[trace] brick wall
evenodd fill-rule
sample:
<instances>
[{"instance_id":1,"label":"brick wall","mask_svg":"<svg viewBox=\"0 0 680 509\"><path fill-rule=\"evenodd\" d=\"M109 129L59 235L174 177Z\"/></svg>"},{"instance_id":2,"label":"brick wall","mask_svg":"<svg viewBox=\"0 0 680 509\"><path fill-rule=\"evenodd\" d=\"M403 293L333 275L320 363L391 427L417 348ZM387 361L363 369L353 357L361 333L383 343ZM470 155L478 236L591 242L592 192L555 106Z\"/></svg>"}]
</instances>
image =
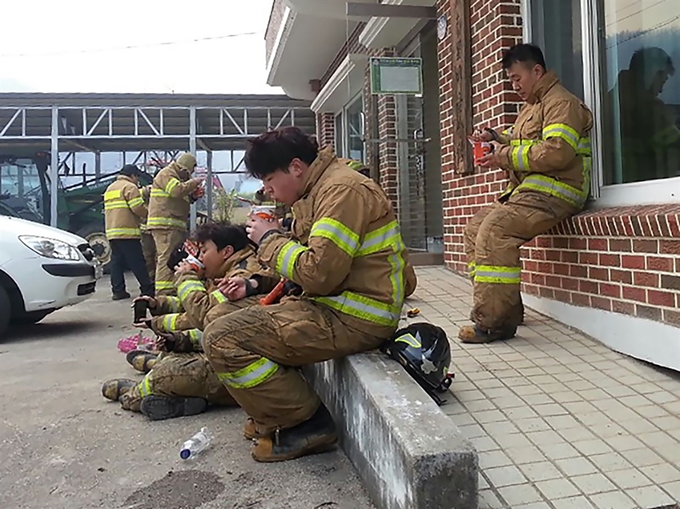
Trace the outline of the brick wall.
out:
<instances>
[{"instance_id":1,"label":"brick wall","mask_svg":"<svg viewBox=\"0 0 680 509\"><path fill-rule=\"evenodd\" d=\"M523 290L528 293L580 306L586 306L668 323L680 327L680 219L680 205L615 208L585 212L559 225L548 235L539 237L522 249L524 265Z\"/></svg>"},{"instance_id":2,"label":"brick wall","mask_svg":"<svg viewBox=\"0 0 680 509\"><path fill-rule=\"evenodd\" d=\"M657 206L615 208L585 212L559 225L548 234L537 238L522 249L523 269L523 292L579 306L590 307L663 322L680 327L680 205ZM503 50L521 41L520 1L507 0L471 0L471 14L473 124L504 128L515 120L519 104L500 68L499 63ZM452 78L450 53L451 43L448 37L439 43L444 198L446 264L456 272L465 273L467 261L463 253L463 231L470 217L482 206L496 199L505 184L504 172L475 170L474 175L462 176L456 171L449 127L462 120L450 93ZM441 12L450 14L450 2L443 0L437 4Z\"/></svg>"},{"instance_id":3,"label":"brick wall","mask_svg":"<svg viewBox=\"0 0 680 509\"><path fill-rule=\"evenodd\" d=\"M317 138L320 148L334 145L335 141L335 116L331 113L316 114L316 124Z\"/></svg>"},{"instance_id":4,"label":"brick wall","mask_svg":"<svg viewBox=\"0 0 680 509\"><path fill-rule=\"evenodd\" d=\"M517 97L513 92L500 67L503 49L520 42L522 35L519 0L471 0L470 7L471 16L470 25L472 75L472 104L473 125L505 128L514 122L518 110ZM476 169L474 175L462 176L454 163L451 128L453 124L465 121L458 116L466 113L457 108L455 98L451 96L451 80L455 78L451 67L452 34L450 29L446 38L439 42L441 111L442 137L442 167L445 259L448 266L457 272L465 272L467 263L463 249L463 231L470 217L483 205L492 202L501 191L506 181L505 172ZM438 10L450 19L452 1L443 0L438 3Z\"/></svg>"}]
</instances>

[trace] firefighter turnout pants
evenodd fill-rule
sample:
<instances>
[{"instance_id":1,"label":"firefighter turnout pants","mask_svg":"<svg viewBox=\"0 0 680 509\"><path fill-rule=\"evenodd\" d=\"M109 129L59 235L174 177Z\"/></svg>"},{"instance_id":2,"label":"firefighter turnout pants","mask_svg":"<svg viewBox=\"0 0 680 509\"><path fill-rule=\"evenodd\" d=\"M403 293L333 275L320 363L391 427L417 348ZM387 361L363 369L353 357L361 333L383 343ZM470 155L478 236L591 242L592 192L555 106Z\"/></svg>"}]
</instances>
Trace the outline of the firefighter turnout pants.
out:
<instances>
[{"instance_id":1,"label":"firefighter turnout pants","mask_svg":"<svg viewBox=\"0 0 680 509\"><path fill-rule=\"evenodd\" d=\"M150 231L152 235L156 251L156 260L155 287L156 295L172 295L176 292L173 285L174 275L174 271L168 268L167 264L172 251L187 238L187 232L183 230L169 229L155 229Z\"/></svg>"},{"instance_id":2,"label":"firefighter turnout pants","mask_svg":"<svg viewBox=\"0 0 680 509\"><path fill-rule=\"evenodd\" d=\"M139 412L143 398L148 396L185 397L203 398L213 405L228 406L235 406L236 403L214 372L204 355L199 353L169 353L156 363L153 368L140 383L121 397L121 404L124 409Z\"/></svg>"},{"instance_id":3,"label":"firefighter turnout pants","mask_svg":"<svg viewBox=\"0 0 680 509\"><path fill-rule=\"evenodd\" d=\"M155 278L156 264L156 251L154 242L152 234L150 232L143 230L141 234L141 241L143 254L148 273L151 278Z\"/></svg>"},{"instance_id":4,"label":"firefighter turnout pants","mask_svg":"<svg viewBox=\"0 0 680 509\"><path fill-rule=\"evenodd\" d=\"M537 236L546 232L566 218L578 211L575 207L556 197L532 192L514 193L506 203L497 202L481 210L471 218L466 227L464 238L469 273L473 283L473 307L471 318L479 329L492 333L515 330L522 320L523 312L520 287L521 275L520 247Z\"/></svg>"},{"instance_id":5,"label":"firefighter turnout pants","mask_svg":"<svg viewBox=\"0 0 680 509\"><path fill-rule=\"evenodd\" d=\"M203 343L206 354L219 379L224 383L233 397L254 421L258 432L265 434L275 430L291 428L311 418L320 405L320 399L304 379L298 367L377 348L385 340L346 326L333 310L304 299L290 298L279 304L268 306L255 306L243 309L217 319L206 328Z\"/></svg>"}]
</instances>

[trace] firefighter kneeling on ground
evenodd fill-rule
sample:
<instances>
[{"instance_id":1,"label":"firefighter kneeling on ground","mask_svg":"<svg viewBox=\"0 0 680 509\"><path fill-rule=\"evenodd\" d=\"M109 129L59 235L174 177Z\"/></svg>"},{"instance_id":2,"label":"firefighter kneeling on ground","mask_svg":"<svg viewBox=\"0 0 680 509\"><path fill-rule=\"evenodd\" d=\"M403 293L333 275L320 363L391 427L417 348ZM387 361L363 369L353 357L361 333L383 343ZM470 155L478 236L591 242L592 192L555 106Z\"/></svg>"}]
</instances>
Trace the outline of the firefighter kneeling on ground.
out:
<instances>
[{"instance_id":1,"label":"firefighter kneeling on ground","mask_svg":"<svg viewBox=\"0 0 680 509\"><path fill-rule=\"evenodd\" d=\"M330 147L320 151L314 140L295 127L267 132L248 142L245 161L249 174L263 181L268 195L292 208L295 217L289 234L280 230L278 223L252 216L248 224L249 237L259 245L258 256L261 261L303 289L303 296L284 298L279 304L246 308L215 320L206 329L203 343L209 362L232 396L252 419L253 431L258 438L251 453L255 460L266 462L282 461L331 449L337 441L336 428L329 412L303 377L298 367L377 348L394 333L399 322L405 293L411 292L415 282L404 277L408 256L390 203L382 189L371 180L340 163Z\"/></svg>"},{"instance_id":2,"label":"firefighter kneeling on ground","mask_svg":"<svg viewBox=\"0 0 680 509\"><path fill-rule=\"evenodd\" d=\"M241 308L258 304L261 295L273 289L279 279L272 271L260 265L242 227L213 224L206 224L198 227L192 238L200 245L199 259L205 267L202 274L184 262L180 262L175 279L179 297L162 297L146 299L154 313L169 311L166 315L152 318L147 325L160 336L159 346L162 352L171 352L161 358L147 351L136 351L128 353L128 361L139 371L149 372L141 383L126 379L112 379L103 384L102 393L105 398L121 402L123 409L141 412L152 420L159 420L204 412L208 405L236 405L212 370L202 352L202 331L208 323Z\"/></svg>"},{"instance_id":3,"label":"firefighter kneeling on ground","mask_svg":"<svg viewBox=\"0 0 680 509\"><path fill-rule=\"evenodd\" d=\"M493 142L495 149L476 163L483 168L501 168L508 171L510 179L509 186L496 203L481 210L470 219L465 232L465 247L470 275L474 283L474 300L471 318L475 325L460 328L459 337L464 343L484 343L512 338L523 319L523 308L520 291L521 275L520 246L583 209L589 193L591 164L589 132L593 126L592 114L582 102L562 86L554 72L547 72L542 51L534 45L523 44L512 47L504 56L502 64L516 91L525 102L513 127L501 135L490 129L474 133L475 141Z\"/></svg>"}]
</instances>

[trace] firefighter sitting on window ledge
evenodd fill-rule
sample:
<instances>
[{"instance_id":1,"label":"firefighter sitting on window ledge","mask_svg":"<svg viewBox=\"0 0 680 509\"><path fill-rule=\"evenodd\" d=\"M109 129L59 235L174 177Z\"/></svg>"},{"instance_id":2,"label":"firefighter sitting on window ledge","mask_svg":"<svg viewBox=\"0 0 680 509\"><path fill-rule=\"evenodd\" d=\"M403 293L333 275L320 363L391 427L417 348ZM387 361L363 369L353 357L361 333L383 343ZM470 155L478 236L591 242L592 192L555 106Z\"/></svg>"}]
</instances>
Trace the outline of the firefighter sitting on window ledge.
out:
<instances>
[{"instance_id":1,"label":"firefighter sitting on window ledge","mask_svg":"<svg viewBox=\"0 0 680 509\"><path fill-rule=\"evenodd\" d=\"M515 125L501 135L490 129L475 132L473 140L493 142L494 150L475 162L483 168L500 168L508 171L510 183L496 203L477 212L468 223L465 233L465 249L474 289L473 309L471 316L474 326L464 326L459 332L460 341L467 343L484 343L512 338L523 319L523 308L520 291L521 275L520 246L550 229L565 219L582 210L589 194L591 161L589 132L593 126L592 113L579 99L564 88L554 73L547 71L542 51L534 45L521 44L511 48L504 56L502 64L515 90L524 102Z\"/></svg>"}]
</instances>

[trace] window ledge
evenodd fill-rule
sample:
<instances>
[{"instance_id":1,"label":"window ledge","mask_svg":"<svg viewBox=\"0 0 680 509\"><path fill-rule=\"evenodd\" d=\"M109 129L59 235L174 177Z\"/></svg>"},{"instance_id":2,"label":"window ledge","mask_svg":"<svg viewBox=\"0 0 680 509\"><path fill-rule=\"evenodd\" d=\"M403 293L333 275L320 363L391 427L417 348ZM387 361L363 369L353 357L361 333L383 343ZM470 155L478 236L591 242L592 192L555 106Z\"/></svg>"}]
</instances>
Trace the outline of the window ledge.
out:
<instances>
[{"instance_id":1,"label":"window ledge","mask_svg":"<svg viewBox=\"0 0 680 509\"><path fill-rule=\"evenodd\" d=\"M564 221L552 229L546 235L573 236L638 237L648 237L655 238L664 237L668 238L672 237L676 238L680 237L680 204L664 204L662 205L652 205L616 207L584 211Z\"/></svg>"}]
</instances>

